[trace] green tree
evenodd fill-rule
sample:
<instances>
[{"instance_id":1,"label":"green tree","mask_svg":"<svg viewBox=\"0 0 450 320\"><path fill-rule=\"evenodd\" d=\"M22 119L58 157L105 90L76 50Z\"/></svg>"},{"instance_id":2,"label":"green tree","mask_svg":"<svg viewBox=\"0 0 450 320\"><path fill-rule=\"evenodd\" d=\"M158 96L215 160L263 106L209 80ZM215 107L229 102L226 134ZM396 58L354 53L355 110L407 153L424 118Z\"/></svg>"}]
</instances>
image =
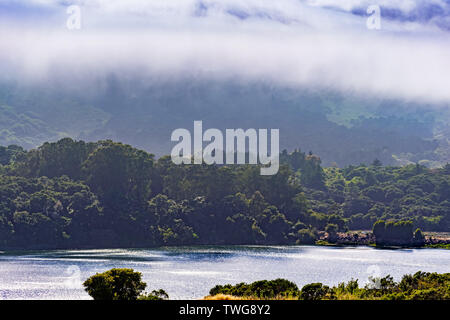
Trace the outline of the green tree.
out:
<instances>
[{"instance_id":1,"label":"green tree","mask_svg":"<svg viewBox=\"0 0 450 320\"><path fill-rule=\"evenodd\" d=\"M335 224L328 224L325 229L325 230L328 234L328 240L331 242L336 242L337 238L337 234L338 230L339 227Z\"/></svg>"},{"instance_id":2,"label":"green tree","mask_svg":"<svg viewBox=\"0 0 450 320\"><path fill-rule=\"evenodd\" d=\"M378 167L382 166L382 162L378 159L377 158L372 162L372 166L374 166Z\"/></svg>"},{"instance_id":3,"label":"green tree","mask_svg":"<svg viewBox=\"0 0 450 320\"><path fill-rule=\"evenodd\" d=\"M376 238L376 243L383 245L407 245L412 244L413 240L412 221L392 221L384 222L383 220L379 220L374 224L373 228L373 232Z\"/></svg>"},{"instance_id":4,"label":"green tree","mask_svg":"<svg viewBox=\"0 0 450 320\"><path fill-rule=\"evenodd\" d=\"M99 142L100 146L91 153L83 165L83 171L86 176L87 183L98 196L114 210L125 207L129 209L130 204L142 203L151 193L151 179L153 172L153 155L140 150L135 149L130 146L110 141Z\"/></svg>"},{"instance_id":5,"label":"green tree","mask_svg":"<svg viewBox=\"0 0 450 320\"><path fill-rule=\"evenodd\" d=\"M298 239L296 243L299 244L305 244L310 245L315 244L317 238L313 231L312 231L308 229L300 229L297 233L297 235Z\"/></svg>"},{"instance_id":6,"label":"green tree","mask_svg":"<svg viewBox=\"0 0 450 320\"><path fill-rule=\"evenodd\" d=\"M329 287L324 285L321 283L313 283L305 285L301 290L300 297L300 298L304 300L320 300L324 298L329 292Z\"/></svg>"},{"instance_id":7,"label":"green tree","mask_svg":"<svg viewBox=\"0 0 450 320\"><path fill-rule=\"evenodd\" d=\"M425 238L420 229L421 228L417 228L415 232L414 233L414 241L416 245L423 245L425 241Z\"/></svg>"},{"instance_id":8,"label":"green tree","mask_svg":"<svg viewBox=\"0 0 450 320\"><path fill-rule=\"evenodd\" d=\"M95 300L137 300L142 291L146 288L146 283L142 281L142 275L140 272L136 272L132 269L121 269L115 268L105 272L96 274L87 279L83 284L88 294Z\"/></svg>"},{"instance_id":9,"label":"green tree","mask_svg":"<svg viewBox=\"0 0 450 320\"><path fill-rule=\"evenodd\" d=\"M374 223L372 231L375 237L377 242L381 242L384 240L385 234L385 221L383 220L379 220Z\"/></svg>"}]
</instances>

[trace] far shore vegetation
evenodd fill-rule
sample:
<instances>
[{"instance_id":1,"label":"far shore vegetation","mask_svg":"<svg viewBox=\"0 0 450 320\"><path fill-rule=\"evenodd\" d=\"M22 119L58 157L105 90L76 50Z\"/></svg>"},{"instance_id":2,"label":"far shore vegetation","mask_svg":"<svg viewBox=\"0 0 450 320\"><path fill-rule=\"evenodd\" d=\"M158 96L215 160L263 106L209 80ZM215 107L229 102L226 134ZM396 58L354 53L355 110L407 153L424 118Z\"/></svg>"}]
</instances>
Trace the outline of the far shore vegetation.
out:
<instances>
[{"instance_id":1,"label":"far shore vegetation","mask_svg":"<svg viewBox=\"0 0 450 320\"><path fill-rule=\"evenodd\" d=\"M376 158L372 163L342 168L322 167L320 156L299 150L280 152L280 171L274 176L261 176L259 165L175 165L168 155L155 160L154 155L128 145L111 141L85 142L66 138L57 142L45 143L39 148L27 151L17 146L0 147L0 250L141 247L204 245L303 245L320 244L425 247L449 247L450 237L441 237L438 233L450 232L450 163L438 169L430 169L418 163L400 167L384 166ZM374 230L368 233L351 232L354 230Z\"/></svg>"}]
</instances>

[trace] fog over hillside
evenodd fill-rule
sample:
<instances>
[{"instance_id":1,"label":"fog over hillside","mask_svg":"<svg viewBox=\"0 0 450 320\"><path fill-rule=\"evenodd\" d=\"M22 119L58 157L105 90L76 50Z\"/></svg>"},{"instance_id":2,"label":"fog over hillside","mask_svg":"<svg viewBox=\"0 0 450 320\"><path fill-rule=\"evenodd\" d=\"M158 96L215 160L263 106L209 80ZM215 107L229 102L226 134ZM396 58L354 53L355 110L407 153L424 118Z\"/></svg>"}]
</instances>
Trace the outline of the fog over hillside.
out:
<instances>
[{"instance_id":1,"label":"fog over hillside","mask_svg":"<svg viewBox=\"0 0 450 320\"><path fill-rule=\"evenodd\" d=\"M317 153L327 166L335 162L340 166L370 162L379 157L387 165L421 161L430 166L438 166L450 160L450 91L447 86L450 81L450 0L365 1L361 0L331 1L327 0L237 1L212 0L208 1L179 0L173 1L114 0L78 1L34 0L25 2L4 0L0 3L0 145L17 144L30 148L67 136L88 140L111 139L126 142L159 155L168 154L171 148L170 133L180 127L192 129L193 120L203 120L205 128L280 128L280 146L289 150L296 148ZM366 25L368 17L367 8L375 3L381 7L381 30L369 30ZM66 25L69 5L80 6L81 29L69 30Z\"/></svg>"}]
</instances>

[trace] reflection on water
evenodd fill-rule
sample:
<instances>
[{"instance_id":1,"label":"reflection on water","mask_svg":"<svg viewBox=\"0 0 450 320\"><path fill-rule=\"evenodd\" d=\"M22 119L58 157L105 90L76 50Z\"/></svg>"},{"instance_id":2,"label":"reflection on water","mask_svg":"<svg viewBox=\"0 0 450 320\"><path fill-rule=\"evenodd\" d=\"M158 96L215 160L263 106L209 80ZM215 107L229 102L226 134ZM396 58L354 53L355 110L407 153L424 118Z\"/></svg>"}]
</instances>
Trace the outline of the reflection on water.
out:
<instances>
[{"instance_id":1,"label":"reflection on water","mask_svg":"<svg viewBox=\"0 0 450 320\"><path fill-rule=\"evenodd\" d=\"M91 275L116 267L129 267L141 272L149 290L162 288L167 291L172 299L191 299L200 298L208 294L208 290L217 284L247 282L264 279L287 278L300 286L312 282L321 282L332 285L355 278L362 284L371 276L382 276L390 274L398 281L404 273L413 273L417 271L450 272L450 250L430 249L382 250L366 247L347 247L343 248L300 246L223 246L219 247L189 247L146 249L70 250L11 253L0 253L0 299L89 299L82 287L82 282Z\"/></svg>"}]
</instances>

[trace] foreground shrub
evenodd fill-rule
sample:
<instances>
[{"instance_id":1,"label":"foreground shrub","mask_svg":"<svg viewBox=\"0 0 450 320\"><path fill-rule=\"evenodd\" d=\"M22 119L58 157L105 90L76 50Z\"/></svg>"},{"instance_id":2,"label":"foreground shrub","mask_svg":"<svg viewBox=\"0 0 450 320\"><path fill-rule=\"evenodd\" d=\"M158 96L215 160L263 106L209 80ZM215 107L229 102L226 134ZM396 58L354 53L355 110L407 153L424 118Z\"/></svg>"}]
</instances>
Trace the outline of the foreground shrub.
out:
<instances>
[{"instance_id":1,"label":"foreground shrub","mask_svg":"<svg viewBox=\"0 0 450 320\"><path fill-rule=\"evenodd\" d=\"M271 280L270 281L266 280L257 281L249 284L245 283L240 283L234 286L230 284L224 285L218 285L210 290L210 295L213 296L220 294L236 296L241 297L249 297L268 298L283 297L298 296L299 291L297 285L294 283L285 279L279 279Z\"/></svg>"},{"instance_id":2,"label":"foreground shrub","mask_svg":"<svg viewBox=\"0 0 450 320\"><path fill-rule=\"evenodd\" d=\"M150 293L146 294L140 294L146 289L146 283L142 281L142 274L131 269L125 268L121 269L117 268L112 269L102 273L98 273L88 278L83 284L87 293L95 300L162 300L170 298L164 290L154 290Z\"/></svg>"},{"instance_id":3,"label":"foreground shrub","mask_svg":"<svg viewBox=\"0 0 450 320\"><path fill-rule=\"evenodd\" d=\"M136 300L140 294L146 287L146 283L141 280L142 276L140 272L134 272L133 269L117 269L115 268L105 272L96 274L87 279L83 284L88 294L96 300Z\"/></svg>"},{"instance_id":4,"label":"foreground shrub","mask_svg":"<svg viewBox=\"0 0 450 320\"><path fill-rule=\"evenodd\" d=\"M322 300L327 294L331 293L331 291L329 287L324 285L321 283L312 283L306 285L301 289L300 298L303 300Z\"/></svg>"}]
</instances>

